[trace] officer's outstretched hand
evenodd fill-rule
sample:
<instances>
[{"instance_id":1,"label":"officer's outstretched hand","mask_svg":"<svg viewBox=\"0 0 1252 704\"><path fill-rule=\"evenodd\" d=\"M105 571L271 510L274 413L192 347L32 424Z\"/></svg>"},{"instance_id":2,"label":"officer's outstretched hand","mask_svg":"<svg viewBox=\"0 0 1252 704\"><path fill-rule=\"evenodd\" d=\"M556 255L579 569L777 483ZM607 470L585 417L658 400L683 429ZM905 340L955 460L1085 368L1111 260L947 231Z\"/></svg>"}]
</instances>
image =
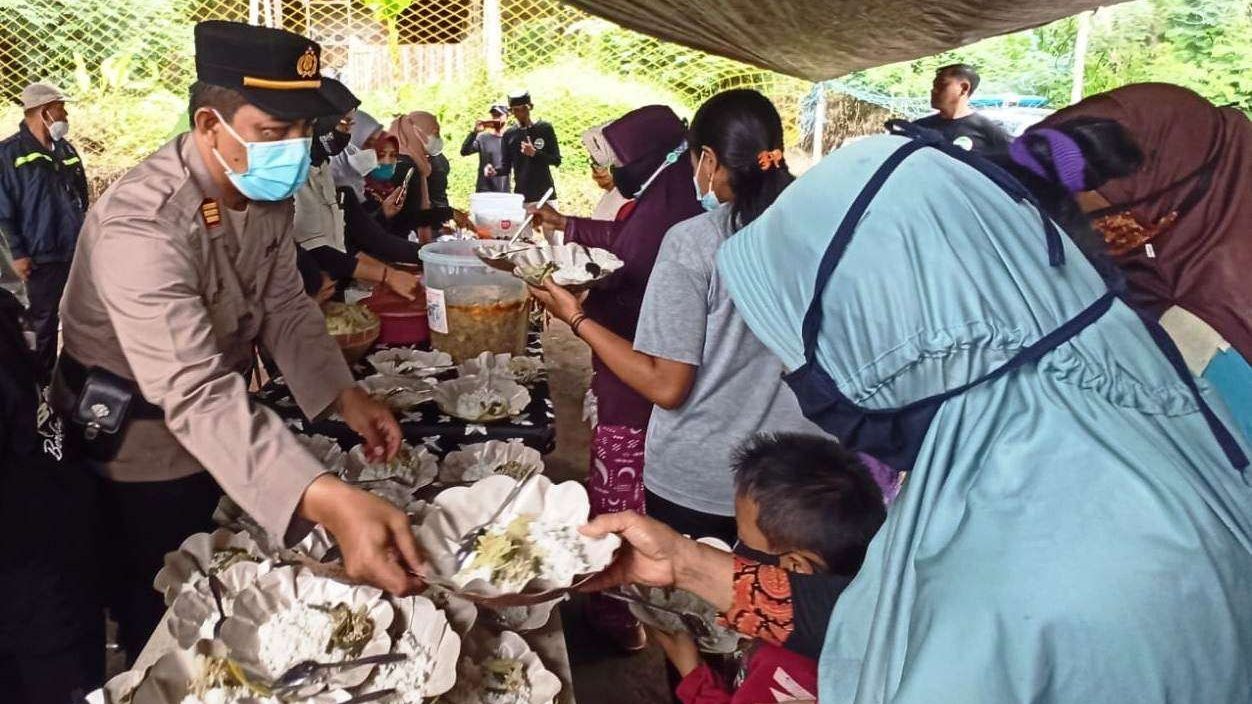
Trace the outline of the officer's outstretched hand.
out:
<instances>
[{"instance_id":1,"label":"officer's outstretched hand","mask_svg":"<svg viewBox=\"0 0 1252 704\"><path fill-rule=\"evenodd\" d=\"M401 430L390 409L385 405L373 399L360 387L353 385L344 390L336 401L335 409L342 417L345 423L364 439L366 457L372 462L381 462L393 460L399 449L402 439Z\"/></svg>"},{"instance_id":2,"label":"officer's outstretched hand","mask_svg":"<svg viewBox=\"0 0 1252 704\"><path fill-rule=\"evenodd\" d=\"M304 492L297 512L303 517L325 526L334 537L341 549L347 575L351 580L372 585L396 595L413 594L424 587L419 575L426 566L412 533L408 517L400 509L383 499L347 484L331 474L320 475Z\"/></svg>"}]
</instances>

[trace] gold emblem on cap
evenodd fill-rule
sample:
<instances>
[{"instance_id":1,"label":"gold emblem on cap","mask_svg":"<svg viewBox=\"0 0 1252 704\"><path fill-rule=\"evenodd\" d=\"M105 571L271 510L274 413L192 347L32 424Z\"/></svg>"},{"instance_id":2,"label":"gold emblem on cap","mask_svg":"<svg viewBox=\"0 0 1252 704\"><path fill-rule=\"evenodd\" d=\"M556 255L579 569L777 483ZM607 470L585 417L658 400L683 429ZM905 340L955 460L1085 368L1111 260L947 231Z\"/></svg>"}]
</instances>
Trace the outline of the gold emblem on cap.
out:
<instances>
[{"instance_id":1,"label":"gold emblem on cap","mask_svg":"<svg viewBox=\"0 0 1252 704\"><path fill-rule=\"evenodd\" d=\"M319 69L318 62L318 56L311 45L306 50L296 62L296 71L299 76L306 78L310 78L317 75Z\"/></svg>"}]
</instances>

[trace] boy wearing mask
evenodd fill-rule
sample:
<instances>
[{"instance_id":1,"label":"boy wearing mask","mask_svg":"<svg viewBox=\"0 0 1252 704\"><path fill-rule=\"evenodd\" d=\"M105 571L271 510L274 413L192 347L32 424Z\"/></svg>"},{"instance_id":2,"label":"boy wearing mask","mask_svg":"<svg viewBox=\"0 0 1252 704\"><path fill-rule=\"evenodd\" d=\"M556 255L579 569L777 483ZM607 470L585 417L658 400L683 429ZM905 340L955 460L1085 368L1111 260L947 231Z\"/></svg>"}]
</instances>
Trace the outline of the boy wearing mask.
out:
<instances>
[{"instance_id":1,"label":"boy wearing mask","mask_svg":"<svg viewBox=\"0 0 1252 704\"><path fill-rule=\"evenodd\" d=\"M792 575L821 575L851 579L859 569L869 543L886 518L882 487L859 456L828 438L814 435L781 434L755 436L737 451L733 464L736 491L737 555L758 563L756 570L774 572L775 580L794 583ZM817 663L800 652L812 652L805 642L826 624L829 614L802 614L789 605L776 609L767 593L751 600L755 608L729 614L731 627L758 635L744 655L737 686L726 681L702 659L695 641L687 634L650 633L683 679L676 692L683 704L746 704L816 700Z\"/></svg>"}]
</instances>

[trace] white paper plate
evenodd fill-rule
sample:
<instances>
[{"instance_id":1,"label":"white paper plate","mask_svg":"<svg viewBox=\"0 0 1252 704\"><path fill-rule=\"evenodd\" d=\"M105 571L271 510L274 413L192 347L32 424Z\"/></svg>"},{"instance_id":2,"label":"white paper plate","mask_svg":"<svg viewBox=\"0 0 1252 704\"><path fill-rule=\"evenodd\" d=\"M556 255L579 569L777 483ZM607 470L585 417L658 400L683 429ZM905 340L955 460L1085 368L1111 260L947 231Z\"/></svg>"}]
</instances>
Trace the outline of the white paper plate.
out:
<instances>
[{"instance_id":1,"label":"white paper plate","mask_svg":"<svg viewBox=\"0 0 1252 704\"><path fill-rule=\"evenodd\" d=\"M495 637L490 637L478 631L471 634L463 648L464 653L457 667L457 685L441 699L449 704L482 704L488 700L483 691L483 672L479 664L490 658L504 658L518 660L523 664L530 689L530 697L526 700L526 704L549 704L560 694L562 686L558 677L547 670L538 656L518 634L506 631Z\"/></svg>"},{"instance_id":2,"label":"white paper plate","mask_svg":"<svg viewBox=\"0 0 1252 704\"><path fill-rule=\"evenodd\" d=\"M249 515L228 496L224 495L219 501L213 515L214 522L228 530L245 532L252 538L266 558L275 562L287 561L304 557L319 562L336 542L323 525L316 525L295 545L290 548L285 547L278 538L269 534Z\"/></svg>"},{"instance_id":3,"label":"white paper plate","mask_svg":"<svg viewBox=\"0 0 1252 704\"><path fill-rule=\"evenodd\" d=\"M141 683L134 692L131 704L181 704L201 674L204 661L197 656L228 657L229 651L222 642L204 640L198 642L188 649L171 651L160 657L146 673ZM351 694L336 688L301 699L302 704L340 704L350 699ZM278 704L277 699L244 695L235 700L241 704Z\"/></svg>"},{"instance_id":4,"label":"white paper plate","mask_svg":"<svg viewBox=\"0 0 1252 704\"><path fill-rule=\"evenodd\" d=\"M361 585L350 585L325 577L317 576L307 569L296 567L283 567L270 572L238 596L234 603L234 610L221 629L221 640L228 646L233 658L246 668L271 678L283 673L270 671L261 658L261 627L272 617L296 604L332 606L344 602L352 609L365 605L374 626L371 638L357 657L390 653L391 639L388 633L395 613L379 588ZM351 688L360 685L371 673L373 665L343 670L336 670L325 679L328 688ZM313 659L322 661L347 658L343 652L327 655L320 651L294 660Z\"/></svg>"},{"instance_id":5,"label":"white paper plate","mask_svg":"<svg viewBox=\"0 0 1252 704\"><path fill-rule=\"evenodd\" d=\"M296 437L303 447L329 471L338 473L343 470L346 459L346 453L335 439L324 435L317 434L307 435L297 434Z\"/></svg>"},{"instance_id":6,"label":"white paper plate","mask_svg":"<svg viewBox=\"0 0 1252 704\"><path fill-rule=\"evenodd\" d=\"M536 278L537 274L551 263L560 268L549 274L555 283L566 288L583 288L605 279L623 267L624 262L607 250L569 243L560 245L542 245L511 254L507 258L513 265L513 274L532 285L542 285L542 281ZM587 269L588 262L599 266L599 272L594 275Z\"/></svg>"},{"instance_id":7,"label":"white paper plate","mask_svg":"<svg viewBox=\"0 0 1252 704\"><path fill-rule=\"evenodd\" d=\"M476 624L479 613L477 605L435 585L428 585L421 595L428 599L438 608L444 612L454 631L464 638Z\"/></svg>"},{"instance_id":8,"label":"white paper plate","mask_svg":"<svg viewBox=\"0 0 1252 704\"><path fill-rule=\"evenodd\" d=\"M360 384L372 398L386 405L394 411L402 413L411 411L433 398L433 390L429 380L422 378L393 376L377 374L365 378Z\"/></svg>"},{"instance_id":9,"label":"white paper plate","mask_svg":"<svg viewBox=\"0 0 1252 704\"><path fill-rule=\"evenodd\" d=\"M344 479L350 482L372 482L389 479L415 490L431 484L438 475L438 460L423 446L414 447L406 442L401 445L399 453L390 463L371 463L365 458L365 445L357 445L349 451L344 474Z\"/></svg>"},{"instance_id":10,"label":"white paper plate","mask_svg":"<svg viewBox=\"0 0 1252 704\"><path fill-rule=\"evenodd\" d=\"M143 680L146 673L144 670L129 670L119 674L108 680L102 688L87 695L88 704L130 704L135 690Z\"/></svg>"},{"instance_id":11,"label":"white paper plate","mask_svg":"<svg viewBox=\"0 0 1252 704\"><path fill-rule=\"evenodd\" d=\"M468 376L439 383L434 389L434 399L445 414L475 423L482 423L502 420L522 413L531 401L531 396L525 387L514 381L491 376ZM474 392L481 388L486 388L503 398L507 406L498 412L471 412L458 409L458 401L464 396Z\"/></svg>"},{"instance_id":12,"label":"white paper plate","mask_svg":"<svg viewBox=\"0 0 1252 704\"><path fill-rule=\"evenodd\" d=\"M478 357L468 360L457 367L458 377L490 375L524 384L533 384L543 374L544 366L542 359L532 356L517 356L507 353L482 352Z\"/></svg>"},{"instance_id":13,"label":"white paper plate","mask_svg":"<svg viewBox=\"0 0 1252 704\"><path fill-rule=\"evenodd\" d=\"M184 540L178 550L166 554L163 566L154 579L153 587L164 595L166 606L171 605L179 593L185 589L192 588L205 579L199 568L215 573L220 571L220 556L230 552L241 551L251 557L249 561L262 562L267 558L265 554L248 533L219 529L211 533L196 533Z\"/></svg>"},{"instance_id":14,"label":"white paper plate","mask_svg":"<svg viewBox=\"0 0 1252 704\"><path fill-rule=\"evenodd\" d=\"M496 474L498 469L510 463L515 463L523 467L536 467L540 473L545 467L542 456L538 451L523 444L520 440L508 441L493 440L463 447L446 455L439 468L439 480L446 483L473 482Z\"/></svg>"},{"instance_id":15,"label":"white paper plate","mask_svg":"<svg viewBox=\"0 0 1252 704\"><path fill-rule=\"evenodd\" d=\"M213 631L220 616L208 580L200 579L193 588L184 590L174 599L167 622L168 629L180 647L186 649L203 639L213 640ZM234 599L272 569L270 562L260 563L240 563L232 566L218 575L222 588L221 597L223 609L228 617L232 612Z\"/></svg>"},{"instance_id":16,"label":"white paper plate","mask_svg":"<svg viewBox=\"0 0 1252 704\"><path fill-rule=\"evenodd\" d=\"M399 377L424 377L438 374L449 369L453 363L451 356L442 351L424 351L406 347L397 347L371 353L366 359L378 374Z\"/></svg>"},{"instance_id":17,"label":"white paper plate","mask_svg":"<svg viewBox=\"0 0 1252 704\"><path fill-rule=\"evenodd\" d=\"M517 482L507 476L492 476L470 485L450 488L438 495L433 502L440 510L430 512L415 535L427 555L430 574L426 575L429 581L471 600L501 606L536 604L558 598L571 588L609 566L620 543L618 536L610 535L597 539L577 535L586 559L586 570L581 574L558 581L541 576L531 580L518 592L508 592L484 580L476 579L461 587L452 578L458 571L455 555L460 537L488 520ZM587 523L590 508L586 491L581 483L571 481L556 485L544 476L536 476L527 483L505 515L506 524L510 515L532 514L541 523L578 528Z\"/></svg>"},{"instance_id":18,"label":"white paper plate","mask_svg":"<svg viewBox=\"0 0 1252 704\"><path fill-rule=\"evenodd\" d=\"M696 639L701 651L717 654L727 654L735 651L744 637L736 631L717 624L718 612L716 607L692 593L680 589L647 587L632 585L624 588L656 605L691 613L701 618L709 628L711 635L705 638ZM638 604L629 604L630 612L643 623L668 633L688 633L680 618L675 615L650 609ZM702 538L697 541L717 548L725 552L730 552L732 548L717 538Z\"/></svg>"},{"instance_id":19,"label":"white paper plate","mask_svg":"<svg viewBox=\"0 0 1252 704\"><path fill-rule=\"evenodd\" d=\"M498 607L484 607L483 618L499 629L523 633L531 632L543 628L550 621L553 612L561 602L569 597L563 597L557 600L528 606Z\"/></svg>"},{"instance_id":20,"label":"white paper plate","mask_svg":"<svg viewBox=\"0 0 1252 704\"><path fill-rule=\"evenodd\" d=\"M456 670L461 648L461 638L451 626L446 614L423 596L390 599L396 614L391 630L393 638L392 652L411 653L420 648L428 660L425 664L411 661L377 667L360 689L362 693L389 688L397 689L396 694L386 700L390 704L424 704L424 699L444 694L456 683ZM420 668L425 671L426 679L419 688L407 689L401 685L407 678L398 679L390 675L393 669L402 667Z\"/></svg>"}]
</instances>

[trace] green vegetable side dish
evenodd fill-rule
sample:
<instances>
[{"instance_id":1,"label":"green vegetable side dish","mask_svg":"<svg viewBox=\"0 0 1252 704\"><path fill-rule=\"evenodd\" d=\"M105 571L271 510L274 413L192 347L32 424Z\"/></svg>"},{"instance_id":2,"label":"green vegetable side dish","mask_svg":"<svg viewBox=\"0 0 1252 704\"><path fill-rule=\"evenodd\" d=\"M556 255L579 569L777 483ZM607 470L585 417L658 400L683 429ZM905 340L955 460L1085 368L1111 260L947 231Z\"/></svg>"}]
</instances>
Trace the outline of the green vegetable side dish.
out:
<instances>
[{"instance_id":1,"label":"green vegetable side dish","mask_svg":"<svg viewBox=\"0 0 1252 704\"><path fill-rule=\"evenodd\" d=\"M330 656L335 650L345 651L350 658L357 658L372 639L375 627L367 606L362 605L353 611L346 603L340 602L332 606L322 605L310 605L310 607L328 614L332 622L332 635L326 646L325 653Z\"/></svg>"},{"instance_id":2,"label":"green vegetable side dish","mask_svg":"<svg viewBox=\"0 0 1252 704\"><path fill-rule=\"evenodd\" d=\"M560 265L553 261L549 261L539 266L535 266L526 264L520 264L516 266L516 270L520 277L528 284L534 286L543 286L543 281L561 269Z\"/></svg>"},{"instance_id":3,"label":"green vegetable side dish","mask_svg":"<svg viewBox=\"0 0 1252 704\"><path fill-rule=\"evenodd\" d=\"M529 528L535 517L530 515L520 515L512 520L503 531L487 532L478 538L473 559L467 569L473 570L485 567L491 570L492 584L509 583L524 583L540 573L543 554L529 538Z\"/></svg>"},{"instance_id":4,"label":"green vegetable side dish","mask_svg":"<svg viewBox=\"0 0 1252 704\"><path fill-rule=\"evenodd\" d=\"M209 571L213 574L219 574L237 564L244 562L259 563L262 559L243 548L227 547L214 552L212 556Z\"/></svg>"},{"instance_id":5,"label":"green vegetable side dish","mask_svg":"<svg viewBox=\"0 0 1252 704\"><path fill-rule=\"evenodd\" d=\"M502 475L515 479L521 479L531 466L515 460L513 460L496 465L493 470L493 474Z\"/></svg>"},{"instance_id":6,"label":"green vegetable side dish","mask_svg":"<svg viewBox=\"0 0 1252 704\"><path fill-rule=\"evenodd\" d=\"M486 675L484 686L486 692L496 694L511 694L524 691L528 686L524 664L519 660L508 658L489 658L482 663L482 669Z\"/></svg>"}]
</instances>

